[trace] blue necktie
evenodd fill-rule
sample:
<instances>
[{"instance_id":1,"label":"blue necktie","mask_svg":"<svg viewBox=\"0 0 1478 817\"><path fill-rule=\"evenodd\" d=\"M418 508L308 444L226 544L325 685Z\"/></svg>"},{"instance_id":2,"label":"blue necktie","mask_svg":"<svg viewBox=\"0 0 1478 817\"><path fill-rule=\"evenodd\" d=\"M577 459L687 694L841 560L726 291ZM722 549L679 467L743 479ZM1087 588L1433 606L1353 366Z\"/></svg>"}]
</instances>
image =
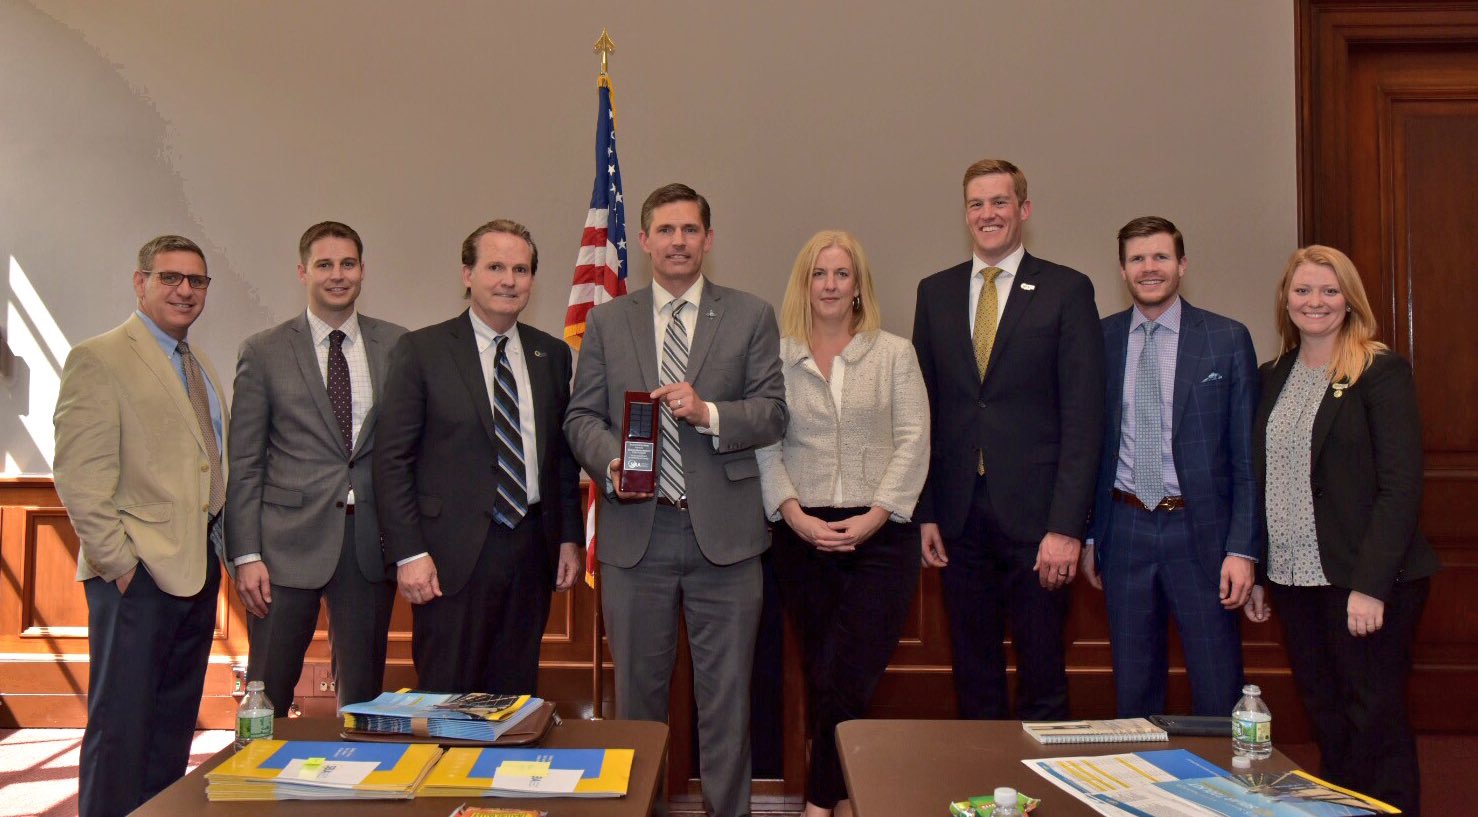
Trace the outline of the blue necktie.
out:
<instances>
[{"instance_id":1,"label":"blue necktie","mask_svg":"<svg viewBox=\"0 0 1478 817\"><path fill-rule=\"evenodd\" d=\"M1165 496L1162 468L1162 409L1158 350L1155 340L1155 331L1161 327L1154 321L1148 321L1141 325L1145 335L1136 373L1135 413L1136 429L1133 475L1135 493L1146 508L1154 510Z\"/></svg>"},{"instance_id":2,"label":"blue necktie","mask_svg":"<svg viewBox=\"0 0 1478 817\"><path fill-rule=\"evenodd\" d=\"M510 528L515 527L527 513L528 495L519 408L518 388L506 352L507 336L502 336L497 339L495 360L494 419L498 466L497 493L495 509L501 523Z\"/></svg>"}]
</instances>

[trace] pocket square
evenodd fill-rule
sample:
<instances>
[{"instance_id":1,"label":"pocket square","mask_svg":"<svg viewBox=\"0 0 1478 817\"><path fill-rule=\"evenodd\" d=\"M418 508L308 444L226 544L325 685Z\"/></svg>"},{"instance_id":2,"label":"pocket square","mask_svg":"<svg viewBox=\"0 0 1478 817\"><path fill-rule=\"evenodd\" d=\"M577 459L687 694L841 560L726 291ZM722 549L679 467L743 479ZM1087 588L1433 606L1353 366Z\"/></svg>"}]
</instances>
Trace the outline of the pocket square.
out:
<instances>
[{"instance_id":1,"label":"pocket square","mask_svg":"<svg viewBox=\"0 0 1478 817\"><path fill-rule=\"evenodd\" d=\"M1032 291L1036 288L1034 284L1026 283L1024 282L1019 285L1022 290L1028 291Z\"/></svg>"},{"instance_id":2,"label":"pocket square","mask_svg":"<svg viewBox=\"0 0 1478 817\"><path fill-rule=\"evenodd\" d=\"M1200 382L1205 383L1219 381L1223 379L1223 375L1217 372L1211 372Z\"/></svg>"}]
</instances>

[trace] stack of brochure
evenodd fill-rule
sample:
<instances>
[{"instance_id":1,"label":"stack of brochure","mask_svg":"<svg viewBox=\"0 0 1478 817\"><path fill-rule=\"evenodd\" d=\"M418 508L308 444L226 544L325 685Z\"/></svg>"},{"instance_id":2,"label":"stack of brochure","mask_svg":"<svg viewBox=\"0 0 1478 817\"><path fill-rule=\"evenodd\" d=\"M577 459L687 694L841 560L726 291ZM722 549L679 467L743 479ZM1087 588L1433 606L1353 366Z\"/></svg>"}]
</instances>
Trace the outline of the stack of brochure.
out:
<instances>
[{"instance_id":1,"label":"stack of brochure","mask_svg":"<svg viewBox=\"0 0 1478 817\"><path fill-rule=\"evenodd\" d=\"M475 797L490 796L517 797L575 797L604 798L625 796L627 791L634 754L633 749L573 749L453 748L448 750L417 791L417 796Z\"/></svg>"},{"instance_id":2,"label":"stack of brochure","mask_svg":"<svg viewBox=\"0 0 1478 817\"><path fill-rule=\"evenodd\" d=\"M1022 762L1102 815L1217 815L1221 817L1248 817L1255 814L1276 817L1354 817L1400 813L1394 807L1354 791L1335 786L1302 771L1261 772L1233 775L1187 750L1165 750L1112 755L1029 759Z\"/></svg>"},{"instance_id":3,"label":"stack of brochure","mask_svg":"<svg viewBox=\"0 0 1478 817\"><path fill-rule=\"evenodd\" d=\"M372 701L347 705L340 709L346 731L425 736L492 742L539 708L544 700L526 695L496 695L484 693L449 694L403 691L383 693Z\"/></svg>"},{"instance_id":4,"label":"stack of brochure","mask_svg":"<svg viewBox=\"0 0 1478 817\"><path fill-rule=\"evenodd\" d=\"M1127 719L1047 722L1023 722L1023 730L1042 744L1159 741L1168 741L1168 732L1143 718L1125 718Z\"/></svg>"},{"instance_id":5,"label":"stack of brochure","mask_svg":"<svg viewBox=\"0 0 1478 817\"><path fill-rule=\"evenodd\" d=\"M443 752L433 744L360 743L268 740L255 740L206 775L209 801L252 801L298 799L410 799Z\"/></svg>"}]
</instances>

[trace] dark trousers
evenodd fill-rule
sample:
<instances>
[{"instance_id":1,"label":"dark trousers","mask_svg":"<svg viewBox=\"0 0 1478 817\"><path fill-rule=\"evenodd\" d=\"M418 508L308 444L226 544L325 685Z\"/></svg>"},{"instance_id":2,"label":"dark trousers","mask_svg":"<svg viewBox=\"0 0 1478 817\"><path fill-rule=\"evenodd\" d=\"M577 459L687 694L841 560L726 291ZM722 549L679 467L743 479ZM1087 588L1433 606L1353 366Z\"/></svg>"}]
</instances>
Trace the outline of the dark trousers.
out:
<instances>
[{"instance_id":1,"label":"dark trousers","mask_svg":"<svg viewBox=\"0 0 1478 817\"><path fill-rule=\"evenodd\" d=\"M373 699L382 693L389 621L394 599L395 584L389 580L370 581L360 568L355 554L354 514L347 514L339 562L327 585L311 590L271 583L272 602L264 619L249 617L250 652L248 680L262 680L276 717L286 717L294 696L294 689L302 673L304 658L317 626L321 600L327 600L332 664L339 706Z\"/></svg>"},{"instance_id":2,"label":"dark trousers","mask_svg":"<svg viewBox=\"0 0 1478 817\"><path fill-rule=\"evenodd\" d=\"M954 679L962 719L1006 719L1009 711L1006 684L1006 663L1003 643L1008 617L1018 672L1015 718L1026 720L1060 720L1069 718L1063 632L1070 596L1067 588L1049 591L1041 587L1034 565L1040 543L1015 541L1003 534L986 492L986 477L978 477L962 537L946 543L949 564L940 573L952 643Z\"/></svg>"},{"instance_id":3,"label":"dark trousers","mask_svg":"<svg viewBox=\"0 0 1478 817\"><path fill-rule=\"evenodd\" d=\"M445 692L483 692L505 694L536 694L541 638L547 622L554 578L544 539L539 506L534 506L513 530L492 521L469 580L461 590L413 607L412 650L420 690Z\"/></svg>"},{"instance_id":4,"label":"dark trousers","mask_svg":"<svg viewBox=\"0 0 1478 817\"><path fill-rule=\"evenodd\" d=\"M1197 557L1185 509L1153 512L1116 503L1112 510L1111 533L1100 567L1105 591L1119 717L1141 717L1164 713L1168 671L1168 616L1173 615L1183 644L1195 715L1229 715L1240 696L1243 668L1238 610L1226 610L1220 603L1219 573L1211 577Z\"/></svg>"},{"instance_id":5,"label":"dark trousers","mask_svg":"<svg viewBox=\"0 0 1478 817\"><path fill-rule=\"evenodd\" d=\"M830 553L817 550L782 523L777 525L774 564L786 608L803 640L806 672L810 758L806 787L806 801L828 809L847 796L834 732L840 722L864 717L874 690L896 646L919 580L918 525L888 522L852 553ZM805 508L806 513L830 522L865 513L867 508Z\"/></svg>"},{"instance_id":6,"label":"dark trousers","mask_svg":"<svg viewBox=\"0 0 1478 817\"><path fill-rule=\"evenodd\" d=\"M90 674L88 693L88 716L81 749L79 792L80 817L108 817L127 814L185 774L214 632L221 567L209 556L204 587L192 597L177 597L160 590L141 562L125 594L115 584L96 577L83 582L89 609Z\"/></svg>"},{"instance_id":7,"label":"dark trousers","mask_svg":"<svg viewBox=\"0 0 1478 817\"><path fill-rule=\"evenodd\" d=\"M1428 578L1396 584L1385 605L1382 628L1370 636L1351 636L1346 622L1349 590L1335 587L1292 587L1269 583L1273 605L1282 624L1290 666L1320 749L1321 775L1335 784L1353 788L1397 807L1409 817L1420 813L1420 775L1415 742L1406 707L1406 687L1411 665L1411 645L1429 590Z\"/></svg>"}]
</instances>

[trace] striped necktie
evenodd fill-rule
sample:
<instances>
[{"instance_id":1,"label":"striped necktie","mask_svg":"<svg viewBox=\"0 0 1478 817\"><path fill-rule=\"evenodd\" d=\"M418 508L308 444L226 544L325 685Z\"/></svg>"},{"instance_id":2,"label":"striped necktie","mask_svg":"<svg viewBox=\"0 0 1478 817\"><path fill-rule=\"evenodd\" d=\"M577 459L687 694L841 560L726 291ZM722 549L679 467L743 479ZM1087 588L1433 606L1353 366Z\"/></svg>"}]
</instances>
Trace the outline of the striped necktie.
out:
<instances>
[{"instance_id":1,"label":"striped necktie","mask_svg":"<svg viewBox=\"0 0 1478 817\"><path fill-rule=\"evenodd\" d=\"M501 336L496 339L494 399L494 420L498 466L496 486L495 513L500 523L510 528L515 528L527 513L528 495L526 483L526 469L520 418L518 388L506 351L508 336Z\"/></svg>"},{"instance_id":2,"label":"striped necktie","mask_svg":"<svg viewBox=\"0 0 1478 817\"><path fill-rule=\"evenodd\" d=\"M658 484L659 495L675 502L685 497L685 487L678 422L664 402L660 410L660 429L662 437ZM682 310L687 304L686 300L678 299L672 302L671 314L664 337L662 358L658 383L663 386L682 381L685 376L689 350L686 331L681 319Z\"/></svg>"}]
</instances>

